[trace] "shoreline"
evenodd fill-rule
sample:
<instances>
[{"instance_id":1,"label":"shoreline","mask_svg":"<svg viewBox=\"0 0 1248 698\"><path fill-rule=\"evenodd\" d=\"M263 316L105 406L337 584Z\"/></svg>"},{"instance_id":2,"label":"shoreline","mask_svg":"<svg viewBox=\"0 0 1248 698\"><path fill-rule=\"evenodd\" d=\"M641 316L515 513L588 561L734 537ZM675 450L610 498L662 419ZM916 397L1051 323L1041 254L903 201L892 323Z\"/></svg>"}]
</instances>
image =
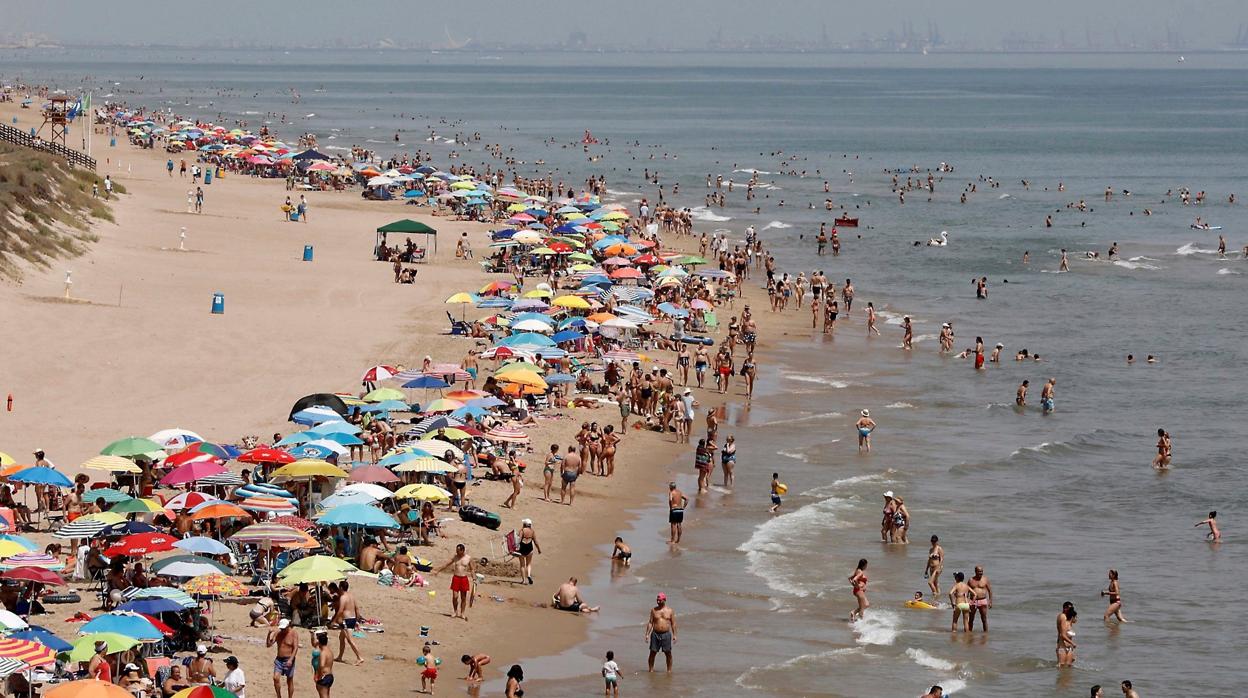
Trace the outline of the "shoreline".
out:
<instances>
[{"instance_id":1,"label":"shoreline","mask_svg":"<svg viewBox=\"0 0 1248 698\"><path fill-rule=\"evenodd\" d=\"M339 193L309 192L309 223L286 223L276 209L285 193L281 179L241 184L232 173L204 187L207 197L203 215L180 210L182 179L164 184L164 151L142 151L125 143L109 149L106 136L92 133L100 178L110 173L129 190L112 204L116 222L92 225L99 238L81 257L58 261L46 269L26 269L21 283L0 285L0 295L23 327L55 347L55 359L67 365L52 381L38 375L37 362L49 358L34 346L15 353L18 381L12 388L16 401L11 432L25 434L22 444L5 443L11 451L46 447L59 468L71 474L103 444L138 429L143 435L171 425L200 429L209 440L233 441L250 432L267 441L269 433L291 427L279 418L300 394L352 386L354 371L381 361L417 365L423 353L452 361L467 348L445 337L442 298L491 277L474 264L441 252L420 268L415 288L388 283L389 270L370 259L371 227L350 245L324 229L359 227L360 215L377 216L377 225L399 217L412 217L440 228L443 236L484 235L489 225L449 220ZM439 636L444 647L505 657L510 637L524 637L528 655L548 657L584 643L592 627L566 613L549 614L540 621L550 632L530 633L535 617L516 608L545 603L556 584L569 576L589 577L602 561L597 548L641 517L649 501L692 451L654 433L625 440L613 481L582 488L577 498L596 507L592 517L575 507L548 515L540 506L501 512L505 524L496 535L471 527L455 531L432 549L413 551L438 565L450 555L445 544L461 540L494 559L504 531L523 515L533 518L549 553L535 558L541 583L516 590L508 580L492 580L478 593L493 610L484 624L479 613L468 626ZM136 344L116 327L173 311L181 321L209 314L208 301L218 289L226 294L226 314L205 319L227 326L210 330L212 347L199 346L201 331L179 338L178 322ZM295 346L280 336L262 337L251 330L271 323L274 314L283 328L331 320L347 326L330 334L337 340L333 356ZM606 412L575 410L576 417L532 431L536 459L546 444L568 442L582 419L612 423L619 414L609 405ZM92 417L56 403L56 394L75 385L80 405L116 402L108 415ZM332 274L370 279L359 288L318 288L328 265ZM441 614L448 601L414 593L410 613ZM500 483L484 482L472 494L474 500L504 499ZM364 612L383 604L376 589L359 584ZM74 270L72 300L58 299L63 267ZM18 117L23 129L34 112L3 104L0 117ZM384 336L363 337L376 330L374 313L392 316ZM664 240L667 247L688 252L696 237ZM336 378L312 381L298 369L307 365ZM411 641L397 659L405 661L419 656L419 642ZM317 254L312 263L299 261L303 244L313 244ZM723 400L709 392L703 406L733 399L732 390ZM185 252L176 248L183 225L188 234ZM496 591L515 603L488 603ZM103 357L101 371L92 370L91 356ZM267 236L247 235L243 228L262 228ZM428 589L436 591L445 579L434 576ZM178 366L197 365L179 380ZM320 301L310 308L303 293ZM154 400L153 391L174 393ZM398 297L411 289L419 298ZM91 346L75 340L92 336ZM232 648L247 663L247 652ZM356 682L344 675L344 688Z\"/></svg>"}]
</instances>

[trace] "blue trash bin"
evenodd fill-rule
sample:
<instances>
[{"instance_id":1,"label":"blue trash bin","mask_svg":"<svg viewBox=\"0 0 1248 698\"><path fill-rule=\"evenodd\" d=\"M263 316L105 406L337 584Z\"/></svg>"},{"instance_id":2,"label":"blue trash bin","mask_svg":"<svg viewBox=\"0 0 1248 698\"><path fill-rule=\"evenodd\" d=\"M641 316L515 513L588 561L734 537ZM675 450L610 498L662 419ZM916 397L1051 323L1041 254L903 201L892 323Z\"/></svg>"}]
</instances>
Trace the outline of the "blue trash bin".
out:
<instances>
[{"instance_id":1,"label":"blue trash bin","mask_svg":"<svg viewBox=\"0 0 1248 698\"><path fill-rule=\"evenodd\" d=\"M314 257L314 249L312 245L305 245L303 252L302 260L305 262L312 262Z\"/></svg>"},{"instance_id":2,"label":"blue trash bin","mask_svg":"<svg viewBox=\"0 0 1248 698\"><path fill-rule=\"evenodd\" d=\"M112 147L116 147L116 141L115 136L114 138L110 138L109 146Z\"/></svg>"},{"instance_id":3,"label":"blue trash bin","mask_svg":"<svg viewBox=\"0 0 1248 698\"><path fill-rule=\"evenodd\" d=\"M212 181L213 175L213 170L210 168L205 168L204 173L204 185L210 185Z\"/></svg>"},{"instance_id":4,"label":"blue trash bin","mask_svg":"<svg viewBox=\"0 0 1248 698\"><path fill-rule=\"evenodd\" d=\"M213 314L224 314L225 308L224 294L221 292L214 292L212 301L211 312Z\"/></svg>"}]
</instances>

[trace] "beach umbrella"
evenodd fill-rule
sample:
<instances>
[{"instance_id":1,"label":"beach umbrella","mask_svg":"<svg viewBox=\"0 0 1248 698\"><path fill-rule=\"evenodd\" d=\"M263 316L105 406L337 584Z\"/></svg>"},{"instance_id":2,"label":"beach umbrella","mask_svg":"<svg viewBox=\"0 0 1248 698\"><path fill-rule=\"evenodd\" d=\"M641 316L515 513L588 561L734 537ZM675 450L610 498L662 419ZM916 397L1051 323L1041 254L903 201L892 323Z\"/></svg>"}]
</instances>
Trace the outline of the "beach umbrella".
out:
<instances>
[{"instance_id":1,"label":"beach umbrella","mask_svg":"<svg viewBox=\"0 0 1248 698\"><path fill-rule=\"evenodd\" d=\"M444 474L453 471L455 468L440 460L429 456L417 456L400 463L393 468L393 472L408 472L425 473Z\"/></svg>"},{"instance_id":2,"label":"beach umbrella","mask_svg":"<svg viewBox=\"0 0 1248 698\"><path fill-rule=\"evenodd\" d=\"M511 327L513 331L534 332L542 333L543 332L550 332L553 328L551 323L544 320L540 320L529 318L517 322L513 322Z\"/></svg>"},{"instance_id":3,"label":"beach umbrella","mask_svg":"<svg viewBox=\"0 0 1248 698\"><path fill-rule=\"evenodd\" d=\"M141 640L158 640L163 637L163 633L153 625L150 621L139 614L131 612L119 612L115 611L97 616L79 629L80 634L103 633L112 633Z\"/></svg>"},{"instance_id":4,"label":"beach umbrella","mask_svg":"<svg viewBox=\"0 0 1248 698\"><path fill-rule=\"evenodd\" d=\"M466 405L451 412L450 416L460 419L465 419L470 416L477 419L482 418L490 414L489 410L476 406Z\"/></svg>"},{"instance_id":5,"label":"beach umbrella","mask_svg":"<svg viewBox=\"0 0 1248 698\"><path fill-rule=\"evenodd\" d=\"M124 521L108 524L99 533L99 537L104 538L109 538L144 533L151 533L160 532L157 528L147 523L139 521Z\"/></svg>"},{"instance_id":6,"label":"beach umbrella","mask_svg":"<svg viewBox=\"0 0 1248 698\"><path fill-rule=\"evenodd\" d=\"M152 616L167 612L180 613L186 609L183 605L171 599L156 597L151 598L140 598L125 602L117 606L117 610L148 616Z\"/></svg>"},{"instance_id":7,"label":"beach umbrella","mask_svg":"<svg viewBox=\"0 0 1248 698\"><path fill-rule=\"evenodd\" d=\"M201 536L194 536L175 541L172 547L192 553L197 553L207 555L222 555L230 553L229 547L212 538Z\"/></svg>"},{"instance_id":8,"label":"beach umbrella","mask_svg":"<svg viewBox=\"0 0 1248 698\"><path fill-rule=\"evenodd\" d=\"M205 477L198 480L198 486L221 486L226 487L242 485L245 482L239 474L228 471Z\"/></svg>"},{"instance_id":9,"label":"beach umbrella","mask_svg":"<svg viewBox=\"0 0 1248 698\"><path fill-rule=\"evenodd\" d=\"M288 413L291 418L297 413L305 409L318 407L335 412L340 417L346 415L348 411L345 403L341 397L328 393L307 394L295 402Z\"/></svg>"},{"instance_id":10,"label":"beach umbrella","mask_svg":"<svg viewBox=\"0 0 1248 698\"><path fill-rule=\"evenodd\" d=\"M306 443L315 440L319 435L308 431L304 431L287 435L277 442L274 446L288 446ZM292 462L298 458L287 461Z\"/></svg>"},{"instance_id":11,"label":"beach umbrella","mask_svg":"<svg viewBox=\"0 0 1248 698\"><path fill-rule=\"evenodd\" d=\"M422 375L403 384L402 387L407 388L441 389L451 387L448 383L434 376Z\"/></svg>"},{"instance_id":12,"label":"beach umbrella","mask_svg":"<svg viewBox=\"0 0 1248 698\"><path fill-rule=\"evenodd\" d=\"M348 477L348 473L324 461L314 460L301 460L283 466L272 473L273 478L284 478L293 479L300 478L323 477L344 478Z\"/></svg>"},{"instance_id":13,"label":"beach umbrella","mask_svg":"<svg viewBox=\"0 0 1248 698\"><path fill-rule=\"evenodd\" d=\"M173 694L170 698L237 698L235 694L220 686L204 685L198 685L183 689Z\"/></svg>"},{"instance_id":14,"label":"beach umbrella","mask_svg":"<svg viewBox=\"0 0 1248 698\"><path fill-rule=\"evenodd\" d=\"M449 412L463 406L463 403L456 400L443 398L434 400L424 407L423 413Z\"/></svg>"},{"instance_id":15,"label":"beach umbrella","mask_svg":"<svg viewBox=\"0 0 1248 698\"><path fill-rule=\"evenodd\" d=\"M7 476L10 481L31 484L47 485L64 488L73 487L73 483L64 475L50 467L38 466L32 466Z\"/></svg>"},{"instance_id":16,"label":"beach umbrella","mask_svg":"<svg viewBox=\"0 0 1248 698\"><path fill-rule=\"evenodd\" d=\"M571 309L589 309L590 305L586 300L578 296L570 295L566 295L555 298L552 302L553 306Z\"/></svg>"},{"instance_id":17,"label":"beach umbrella","mask_svg":"<svg viewBox=\"0 0 1248 698\"><path fill-rule=\"evenodd\" d=\"M341 580L350 572L359 572L358 568L350 563L340 559L323 555L316 555L307 557L290 564L278 574L278 586L291 586L303 583L311 584Z\"/></svg>"},{"instance_id":18,"label":"beach umbrella","mask_svg":"<svg viewBox=\"0 0 1248 698\"><path fill-rule=\"evenodd\" d=\"M361 381L373 383L392 378L399 372L395 366L380 364L369 368L363 374Z\"/></svg>"},{"instance_id":19,"label":"beach umbrella","mask_svg":"<svg viewBox=\"0 0 1248 698\"><path fill-rule=\"evenodd\" d=\"M323 438L308 443L313 444L321 445L321 442L327 441L342 446L362 445L365 442L353 434L342 432L332 432L323 435ZM339 453L345 453L347 449L336 449L330 448Z\"/></svg>"},{"instance_id":20,"label":"beach umbrella","mask_svg":"<svg viewBox=\"0 0 1248 698\"><path fill-rule=\"evenodd\" d=\"M134 436L130 436L110 443L101 450L101 455L112 455L130 458L139 456L148 457L154 453L163 453L164 446L150 439Z\"/></svg>"},{"instance_id":21,"label":"beach umbrella","mask_svg":"<svg viewBox=\"0 0 1248 698\"><path fill-rule=\"evenodd\" d=\"M535 372L528 370L517 370L507 372L497 378L501 382L511 383L544 391L548 386L544 379Z\"/></svg>"},{"instance_id":22,"label":"beach umbrella","mask_svg":"<svg viewBox=\"0 0 1248 698\"><path fill-rule=\"evenodd\" d=\"M284 451L274 448L261 447L252 449L240 455L237 461L252 464L275 464L282 465L296 461L296 459Z\"/></svg>"},{"instance_id":23,"label":"beach umbrella","mask_svg":"<svg viewBox=\"0 0 1248 698\"><path fill-rule=\"evenodd\" d=\"M500 367L495 373L496 376L501 376L509 372L523 370L531 371L540 374L544 373L546 369L528 361L520 360L507 363Z\"/></svg>"},{"instance_id":24,"label":"beach umbrella","mask_svg":"<svg viewBox=\"0 0 1248 698\"><path fill-rule=\"evenodd\" d=\"M399 478L386 468L380 466L370 465L364 465L353 468L348 478L353 482L360 483L379 483L398 482Z\"/></svg>"},{"instance_id":25,"label":"beach umbrella","mask_svg":"<svg viewBox=\"0 0 1248 698\"><path fill-rule=\"evenodd\" d=\"M293 493L275 484L267 483L253 482L240 487L234 490L234 495L241 497L262 496L280 497L285 498L291 501L296 501L293 495Z\"/></svg>"},{"instance_id":26,"label":"beach umbrella","mask_svg":"<svg viewBox=\"0 0 1248 698\"><path fill-rule=\"evenodd\" d=\"M214 573L231 574L231 569L225 565L210 558L189 554L181 554L167 557L152 563L151 568L152 573L166 576L187 578Z\"/></svg>"},{"instance_id":27,"label":"beach umbrella","mask_svg":"<svg viewBox=\"0 0 1248 698\"><path fill-rule=\"evenodd\" d=\"M340 491L332 494L322 500L319 505L324 510L348 504L371 504L378 500L362 492L350 492Z\"/></svg>"},{"instance_id":28,"label":"beach umbrella","mask_svg":"<svg viewBox=\"0 0 1248 698\"><path fill-rule=\"evenodd\" d=\"M462 429L453 427L443 427L435 431L428 432L420 437L420 441L446 443L448 443L440 440L444 438L453 441L459 441L471 438L473 435Z\"/></svg>"},{"instance_id":29,"label":"beach umbrella","mask_svg":"<svg viewBox=\"0 0 1248 698\"><path fill-rule=\"evenodd\" d=\"M370 392L363 397L363 400L367 402L379 402L387 400L403 400L406 396L400 391L393 388L379 388Z\"/></svg>"},{"instance_id":30,"label":"beach umbrella","mask_svg":"<svg viewBox=\"0 0 1248 698\"><path fill-rule=\"evenodd\" d=\"M85 662L90 660L95 653L94 647L96 642L105 642L107 646L106 653L110 654L122 652L132 648L139 643L138 639L115 633L93 633L74 641L73 647L68 656L69 661ZM111 684L103 684L116 688L121 694L106 693L88 694L88 696L107 696L111 698L116 695L126 698L133 698L133 695ZM53 696L56 691L83 681L79 681L69 684L65 684L58 688L44 694L44 696ZM67 694L70 698L83 698L80 696L71 696Z\"/></svg>"},{"instance_id":31,"label":"beach umbrella","mask_svg":"<svg viewBox=\"0 0 1248 698\"><path fill-rule=\"evenodd\" d=\"M68 539L91 538L111 524L124 520L121 515L105 513L87 515L80 517L69 523L62 526L52 536L61 539ZM109 515L113 519L104 519Z\"/></svg>"},{"instance_id":32,"label":"beach umbrella","mask_svg":"<svg viewBox=\"0 0 1248 698\"><path fill-rule=\"evenodd\" d=\"M164 510L163 506L153 499L143 498L130 498L112 506L109 510L116 513L153 513L160 512Z\"/></svg>"},{"instance_id":33,"label":"beach umbrella","mask_svg":"<svg viewBox=\"0 0 1248 698\"><path fill-rule=\"evenodd\" d=\"M308 429L307 433L315 437L338 433L353 434L357 434L362 431L360 427L345 421L339 419L320 423ZM393 389L383 389L386 390L395 390Z\"/></svg>"},{"instance_id":34,"label":"beach umbrella","mask_svg":"<svg viewBox=\"0 0 1248 698\"><path fill-rule=\"evenodd\" d=\"M316 439L291 450L292 454L302 458L317 460L325 460L334 455L341 456L347 454L349 449L336 441L329 439Z\"/></svg>"},{"instance_id":35,"label":"beach umbrella","mask_svg":"<svg viewBox=\"0 0 1248 698\"><path fill-rule=\"evenodd\" d=\"M57 558L45 553L36 551L26 551L15 554L0 561L0 568L11 569L22 567L38 567L50 570L62 570L65 564Z\"/></svg>"},{"instance_id":36,"label":"beach umbrella","mask_svg":"<svg viewBox=\"0 0 1248 698\"><path fill-rule=\"evenodd\" d=\"M258 545L293 543L305 542L308 538L308 534L293 527L272 522L252 524L240 530L230 537L230 540L240 544L249 544Z\"/></svg>"},{"instance_id":37,"label":"beach umbrella","mask_svg":"<svg viewBox=\"0 0 1248 698\"><path fill-rule=\"evenodd\" d=\"M290 420L302 424L310 425L333 420L342 420L343 416L332 408L321 406L314 406L299 411L292 414Z\"/></svg>"},{"instance_id":38,"label":"beach umbrella","mask_svg":"<svg viewBox=\"0 0 1248 698\"><path fill-rule=\"evenodd\" d=\"M0 536L0 541L7 541L19 544L21 546L27 550L30 551L38 550L42 546L30 539L20 535L12 534L4 534Z\"/></svg>"},{"instance_id":39,"label":"beach umbrella","mask_svg":"<svg viewBox=\"0 0 1248 698\"><path fill-rule=\"evenodd\" d=\"M513 443L527 443L531 440L527 433L519 430L506 427L500 425L492 428L485 433L485 437L491 441Z\"/></svg>"},{"instance_id":40,"label":"beach umbrella","mask_svg":"<svg viewBox=\"0 0 1248 698\"><path fill-rule=\"evenodd\" d=\"M219 500L202 504L190 510L191 520L197 521L211 519L234 518L253 518L249 513L236 505Z\"/></svg>"},{"instance_id":41,"label":"beach umbrella","mask_svg":"<svg viewBox=\"0 0 1248 698\"><path fill-rule=\"evenodd\" d=\"M554 342L550 338L543 335L531 332L523 332L504 338L497 343L503 346L511 347L532 345L539 347L554 346Z\"/></svg>"},{"instance_id":42,"label":"beach umbrella","mask_svg":"<svg viewBox=\"0 0 1248 698\"><path fill-rule=\"evenodd\" d=\"M174 537L160 533L144 533L126 536L108 548L104 552L106 557L123 556L136 557L158 552L173 550Z\"/></svg>"},{"instance_id":43,"label":"beach umbrella","mask_svg":"<svg viewBox=\"0 0 1248 698\"><path fill-rule=\"evenodd\" d=\"M85 491L83 497L85 501L95 502L102 498L106 504L115 504L132 499L130 495L114 488L98 488Z\"/></svg>"},{"instance_id":44,"label":"beach umbrella","mask_svg":"<svg viewBox=\"0 0 1248 698\"><path fill-rule=\"evenodd\" d=\"M196 481L211 476L221 474L229 470L221 463L210 461L192 461L176 468L162 478L160 482L165 485L178 485Z\"/></svg>"},{"instance_id":45,"label":"beach umbrella","mask_svg":"<svg viewBox=\"0 0 1248 698\"><path fill-rule=\"evenodd\" d=\"M180 428L171 428L159 431L148 437L149 440L160 445L162 449L169 451L179 450L193 443L200 442L204 440L201 436L192 431Z\"/></svg>"},{"instance_id":46,"label":"beach umbrella","mask_svg":"<svg viewBox=\"0 0 1248 698\"><path fill-rule=\"evenodd\" d=\"M130 460L119 456L105 455L98 455L82 463L79 467L85 470L93 470L111 472L141 473L143 470Z\"/></svg>"},{"instance_id":47,"label":"beach umbrella","mask_svg":"<svg viewBox=\"0 0 1248 698\"><path fill-rule=\"evenodd\" d=\"M218 501L222 501L214 496L200 492L188 491L190 492L183 492L173 497L165 503L165 508L170 510L177 511L185 509L192 509L201 505L207 502Z\"/></svg>"},{"instance_id":48,"label":"beach umbrella","mask_svg":"<svg viewBox=\"0 0 1248 698\"><path fill-rule=\"evenodd\" d=\"M320 524L332 526L370 528L400 528L399 524L388 514L373 506L365 504L345 504L323 512L317 519Z\"/></svg>"},{"instance_id":49,"label":"beach umbrella","mask_svg":"<svg viewBox=\"0 0 1248 698\"><path fill-rule=\"evenodd\" d=\"M576 382L576 377L565 373L553 373L542 377L549 385L568 384Z\"/></svg>"},{"instance_id":50,"label":"beach umbrella","mask_svg":"<svg viewBox=\"0 0 1248 698\"><path fill-rule=\"evenodd\" d=\"M65 586L67 582L58 574L48 569L37 567L19 567L0 573L0 578L21 581L26 581L55 586Z\"/></svg>"},{"instance_id":51,"label":"beach umbrella","mask_svg":"<svg viewBox=\"0 0 1248 698\"><path fill-rule=\"evenodd\" d=\"M8 454L0 451L0 466L7 466L15 464L16 461Z\"/></svg>"},{"instance_id":52,"label":"beach umbrella","mask_svg":"<svg viewBox=\"0 0 1248 698\"><path fill-rule=\"evenodd\" d=\"M456 458L462 461L465 456L463 451L453 444L441 440L433 441L414 441L403 447L411 454L430 456L435 458L442 459L448 451Z\"/></svg>"},{"instance_id":53,"label":"beach umbrella","mask_svg":"<svg viewBox=\"0 0 1248 698\"><path fill-rule=\"evenodd\" d=\"M131 587L123 592L123 597L129 600L159 598L173 601L186 609L193 609L198 607L198 602L182 591L173 587L155 587L143 588Z\"/></svg>"},{"instance_id":54,"label":"beach umbrella","mask_svg":"<svg viewBox=\"0 0 1248 698\"><path fill-rule=\"evenodd\" d=\"M299 507L287 498L258 495L244 499L239 503L239 507L245 510L255 512L283 514L296 513Z\"/></svg>"},{"instance_id":55,"label":"beach umbrella","mask_svg":"<svg viewBox=\"0 0 1248 698\"><path fill-rule=\"evenodd\" d=\"M33 656L37 664L38 659L43 656L43 649L49 649L56 653L68 651L73 648L70 643L60 638L44 627L32 625L28 628L10 633L6 638L0 641L0 656L31 664L20 657L23 652L36 652ZM14 644L10 650L6 651L6 644L15 640L34 642L44 647L40 648L33 648ZM51 660L55 662L55 657Z\"/></svg>"},{"instance_id":56,"label":"beach umbrella","mask_svg":"<svg viewBox=\"0 0 1248 698\"><path fill-rule=\"evenodd\" d=\"M5 558L25 552L31 552L30 548L16 541L4 540L0 542L0 558Z\"/></svg>"},{"instance_id":57,"label":"beach umbrella","mask_svg":"<svg viewBox=\"0 0 1248 698\"><path fill-rule=\"evenodd\" d=\"M565 342L583 339L586 335L583 333L572 330L564 330L554 334L551 339L558 344Z\"/></svg>"},{"instance_id":58,"label":"beach umbrella","mask_svg":"<svg viewBox=\"0 0 1248 698\"><path fill-rule=\"evenodd\" d=\"M432 485L426 484L413 484L400 488L394 495L396 499L411 499L427 501L440 502L449 501L450 497L450 493L442 488Z\"/></svg>"},{"instance_id":59,"label":"beach umbrella","mask_svg":"<svg viewBox=\"0 0 1248 698\"><path fill-rule=\"evenodd\" d=\"M0 609L0 630L7 631L24 629L28 627L26 621L12 612L5 609Z\"/></svg>"},{"instance_id":60,"label":"beach umbrella","mask_svg":"<svg viewBox=\"0 0 1248 698\"><path fill-rule=\"evenodd\" d=\"M229 596L245 596L249 592L241 582L219 573L196 576L183 585L183 591L191 595L224 597Z\"/></svg>"},{"instance_id":61,"label":"beach umbrella","mask_svg":"<svg viewBox=\"0 0 1248 698\"><path fill-rule=\"evenodd\" d=\"M181 456L189 460L192 454L204 454L218 459L223 461L233 459L242 453L239 450L229 445L199 441L191 444L171 456Z\"/></svg>"},{"instance_id":62,"label":"beach umbrella","mask_svg":"<svg viewBox=\"0 0 1248 698\"><path fill-rule=\"evenodd\" d=\"M491 395L485 397L472 400L467 403L468 406L486 408L498 407L507 405L508 403Z\"/></svg>"}]
</instances>

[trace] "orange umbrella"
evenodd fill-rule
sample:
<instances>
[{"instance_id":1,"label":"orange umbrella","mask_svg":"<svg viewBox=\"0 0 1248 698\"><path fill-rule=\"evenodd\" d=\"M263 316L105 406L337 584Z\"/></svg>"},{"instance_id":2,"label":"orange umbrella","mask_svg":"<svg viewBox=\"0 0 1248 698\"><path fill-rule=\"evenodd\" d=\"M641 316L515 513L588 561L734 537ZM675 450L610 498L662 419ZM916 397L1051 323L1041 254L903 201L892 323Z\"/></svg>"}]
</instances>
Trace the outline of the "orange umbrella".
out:
<instances>
[{"instance_id":1,"label":"orange umbrella","mask_svg":"<svg viewBox=\"0 0 1248 698\"><path fill-rule=\"evenodd\" d=\"M32 465L26 464L13 464L0 470L0 477L7 477L20 471L33 467Z\"/></svg>"},{"instance_id":2,"label":"orange umbrella","mask_svg":"<svg viewBox=\"0 0 1248 698\"><path fill-rule=\"evenodd\" d=\"M535 386L525 385L514 383L508 383L500 386L504 394L515 397L522 395L536 395L544 393L544 390Z\"/></svg>"},{"instance_id":3,"label":"orange umbrella","mask_svg":"<svg viewBox=\"0 0 1248 698\"><path fill-rule=\"evenodd\" d=\"M483 391L473 390L456 390L444 394L443 397L454 400L463 401L471 400L483 397L488 394Z\"/></svg>"},{"instance_id":4,"label":"orange umbrella","mask_svg":"<svg viewBox=\"0 0 1248 698\"><path fill-rule=\"evenodd\" d=\"M603 312L590 315L585 318L586 320L600 324L609 320L615 319L618 317L608 312Z\"/></svg>"},{"instance_id":5,"label":"orange umbrella","mask_svg":"<svg viewBox=\"0 0 1248 698\"><path fill-rule=\"evenodd\" d=\"M252 515L243 509L236 505L224 502L210 504L192 513L190 519L195 520L215 519L224 518L252 518Z\"/></svg>"},{"instance_id":6,"label":"orange umbrella","mask_svg":"<svg viewBox=\"0 0 1248 698\"><path fill-rule=\"evenodd\" d=\"M44 693L45 698L134 698L131 693L114 684L94 679L83 679L62 684Z\"/></svg>"}]
</instances>

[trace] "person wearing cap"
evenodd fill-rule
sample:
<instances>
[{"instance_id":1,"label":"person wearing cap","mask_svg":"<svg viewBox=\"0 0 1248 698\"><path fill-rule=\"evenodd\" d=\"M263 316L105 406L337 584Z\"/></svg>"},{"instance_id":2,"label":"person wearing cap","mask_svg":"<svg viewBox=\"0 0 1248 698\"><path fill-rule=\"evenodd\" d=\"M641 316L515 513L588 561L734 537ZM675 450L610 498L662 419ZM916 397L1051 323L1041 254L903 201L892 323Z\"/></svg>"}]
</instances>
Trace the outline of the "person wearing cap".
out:
<instances>
[{"instance_id":1,"label":"person wearing cap","mask_svg":"<svg viewBox=\"0 0 1248 698\"><path fill-rule=\"evenodd\" d=\"M855 424L858 434L858 445L860 454L865 450L869 454L871 449L870 440L870 435L876 429L876 424L870 416L869 410L863 409L860 413L860 418Z\"/></svg>"},{"instance_id":2,"label":"person wearing cap","mask_svg":"<svg viewBox=\"0 0 1248 698\"><path fill-rule=\"evenodd\" d=\"M667 672L671 673L673 664L672 649L673 645L676 641L676 621L674 611L671 607L667 606L667 596L663 593L659 593L656 598L656 604L650 611L645 631L645 640L649 645L648 663L648 671L653 673L656 654L661 651L665 655Z\"/></svg>"},{"instance_id":3,"label":"person wearing cap","mask_svg":"<svg viewBox=\"0 0 1248 698\"><path fill-rule=\"evenodd\" d=\"M123 669L122 674L117 683L123 689L129 692L137 698L147 698L148 694L148 689L152 688L152 684L150 680L141 676L139 665L132 663L127 663Z\"/></svg>"},{"instance_id":4,"label":"person wearing cap","mask_svg":"<svg viewBox=\"0 0 1248 698\"><path fill-rule=\"evenodd\" d=\"M294 693L295 671L296 660L300 647L300 640L297 633L290 628L290 619L282 618L275 629L271 629L266 636L266 647L276 646L276 654L273 664L273 683L276 696L280 698L282 678L285 678L288 698L293 698Z\"/></svg>"},{"instance_id":5,"label":"person wearing cap","mask_svg":"<svg viewBox=\"0 0 1248 698\"><path fill-rule=\"evenodd\" d=\"M993 350L990 355L989 362L994 363L1000 363L1000 356L1001 352L1004 347L1003 343L998 342L995 346Z\"/></svg>"},{"instance_id":6,"label":"person wearing cap","mask_svg":"<svg viewBox=\"0 0 1248 698\"><path fill-rule=\"evenodd\" d=\"M246 679L245 674L241 668L237 657L231 655L225 659L225 664L227 668L227 672L222 682L222 686L228 691L234 694L239 698L245 698Z\"/></svg>"},{"instance_id":7,"label":"person wearing cap","mask_svg":"<svg viewBox=\"0 0 1248 698\"><path fill-rule=\"evenodd\" d=\"M188 667L189 680L193 684L211 684L216 678L216 671L211 658L207 657L208 649L203 643L196 646L196 656L191 662Z\"/></svg>"}]
</instances>

